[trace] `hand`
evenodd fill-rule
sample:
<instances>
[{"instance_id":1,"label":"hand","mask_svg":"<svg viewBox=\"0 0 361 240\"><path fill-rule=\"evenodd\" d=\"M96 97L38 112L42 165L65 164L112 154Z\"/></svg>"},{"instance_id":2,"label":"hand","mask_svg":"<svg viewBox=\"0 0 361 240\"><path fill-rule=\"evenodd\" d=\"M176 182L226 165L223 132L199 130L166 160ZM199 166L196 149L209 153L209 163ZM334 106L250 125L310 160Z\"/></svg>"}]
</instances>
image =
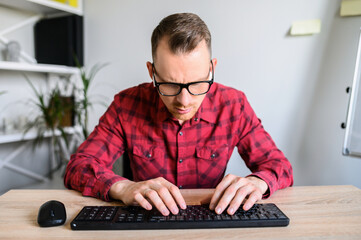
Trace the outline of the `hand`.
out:
<instances>
[{"instance_id":1,"label":"hand","mask_svg":"<svg viewBox=\"0 0 361 240\"><path fill-rule=\"evenodd\" d=\"M248 195L248 198L245 202L243 208L244 210L248 210L254 205L256 201L262 199L262 195L268 190L268 186L262 179L252 176L244 178L240 177L230 174L228 174L217 186L210 203L210 209L215 210L217 214L222 213L226 208L229 204L227 211L228 214L233 215L234 213L239 207Z\"/></svg>"},{"instance_id":2,"label":"hand","mask_svg":"<svg viewBox=\"0 0 361 240\"><path fill-rule=\"evenodd\" d=\"M127 205L134 205L138 204L142 207L148 210L152 209L151 203L165 216L169 215L169 210L174 214L178 214L179 210L177 204L183 209L187 207L184 199L180 192L179 188L173 184L161 177L158 178L140 182L135 182L128 180L124 180L117 182L111 186L109 193L111 198L121 200Z\"/></svg>"}]
</instances>

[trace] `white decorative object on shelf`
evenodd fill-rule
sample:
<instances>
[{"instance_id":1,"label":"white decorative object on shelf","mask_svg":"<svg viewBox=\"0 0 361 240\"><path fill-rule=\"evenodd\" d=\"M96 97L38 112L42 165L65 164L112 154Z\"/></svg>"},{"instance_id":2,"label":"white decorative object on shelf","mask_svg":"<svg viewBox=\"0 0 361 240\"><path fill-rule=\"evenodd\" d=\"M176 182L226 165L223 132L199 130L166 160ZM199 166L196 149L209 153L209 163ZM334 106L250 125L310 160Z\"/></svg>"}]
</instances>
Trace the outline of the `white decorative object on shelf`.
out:
<instances>
[{"instance_id":1,"label":"white decorative object on shelf","mask_svg":"<svg viewBox=\"0 0 361 240\"><path fill-rule=\"evenodd\" d=\"M19 62L20 58L21 49L20 44L16 41L11 41L6 44L5 54L5 60L8 61L15 62Z\"/></svg>"}]
</instances>

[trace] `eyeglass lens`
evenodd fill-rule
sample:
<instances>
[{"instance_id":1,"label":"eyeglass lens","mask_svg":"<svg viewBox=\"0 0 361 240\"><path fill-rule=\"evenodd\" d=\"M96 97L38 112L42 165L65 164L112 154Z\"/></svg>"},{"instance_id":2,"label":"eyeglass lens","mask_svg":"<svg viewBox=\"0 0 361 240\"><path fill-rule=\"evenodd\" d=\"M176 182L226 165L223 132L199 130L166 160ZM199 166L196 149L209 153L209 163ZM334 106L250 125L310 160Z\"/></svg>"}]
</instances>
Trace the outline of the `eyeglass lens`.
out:
<instances>
[{"instance_id":1,"label":"eyeglass lens","mask_svg":"<svg viewBox=\"0 0 361 240\"><path fill-rule=\"evenodd\" d=\"M193 83L188 86L188 90L191 94L198 95L206 93L209 89L210 83L208 82L203 82L199 83ZM174 95L178 94L181 90L181 86L174 84L168 83L170 84L163 84L159 85L159 91L165 95Z\"/></svg>"}]
</instances>

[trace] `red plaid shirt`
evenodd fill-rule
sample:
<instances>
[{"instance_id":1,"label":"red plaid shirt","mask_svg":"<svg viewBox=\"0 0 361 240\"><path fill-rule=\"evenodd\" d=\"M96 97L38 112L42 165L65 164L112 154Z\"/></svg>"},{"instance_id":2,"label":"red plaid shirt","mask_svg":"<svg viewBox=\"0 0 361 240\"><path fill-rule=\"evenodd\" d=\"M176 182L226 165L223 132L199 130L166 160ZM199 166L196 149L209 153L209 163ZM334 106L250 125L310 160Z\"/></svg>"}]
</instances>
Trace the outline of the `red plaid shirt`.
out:
<instances>
[{"instance_id":1,"label":"red plaid shirt","mask_svg":"<svg viewBox=\"0 0 361 240\"><path fill-rule=\"evenodd\" d=\"M126 151L129 155L133 176L135 181L147 180L161 176L181 188L214 188L223 179L227 164L235 147L254 176L261 178L268 184L269 190L265 197L269 196L278 189L287 187L293 184L293 176L291 164L276 146L270 136L263 128L243 93L237 90L214 83L204 99L199 109L193 118L181 125L169 112L151 83L145 83L118 93L110 106L88 138L72 156L67 168L64 180L66 187L80 191L86 196L92 196L108 201L110 188L115 182L126 179L112 172L112 167L115 161Z\"/></svg>"}]
</instances>

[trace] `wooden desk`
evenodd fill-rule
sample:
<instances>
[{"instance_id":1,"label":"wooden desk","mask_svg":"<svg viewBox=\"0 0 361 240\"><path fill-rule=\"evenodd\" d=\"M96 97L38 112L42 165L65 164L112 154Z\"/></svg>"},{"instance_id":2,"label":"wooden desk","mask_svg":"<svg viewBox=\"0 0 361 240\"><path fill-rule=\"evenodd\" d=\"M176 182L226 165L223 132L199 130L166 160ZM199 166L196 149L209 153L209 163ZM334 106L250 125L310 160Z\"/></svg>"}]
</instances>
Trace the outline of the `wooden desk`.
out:
<instances>
[{"instance_id":1,"label":"wooden desk","mask_svg":"<svg viewBox=\"0 0 361 240\"><path fill-rule=\"evenodd\" d=\"M68 190L11 190L0 197L0 239L45 239L49 240L58 239L162 239L170 240L175 239L305 239L361 239L361 190L353 186L315 186L311 187L293 187L278 191L269 199L261 201L276 203L279 207L290 219L289 227L265 228L214 229L170 230L94 231L71 231L70 222L84 205L116 205L116 202L108 203L92 198L82 197L80 193ZM65 225L51 228L40 228L37 224L37 215L39 207L45 202L53 199L59 200L65 204L67 213L67 220ZM209 189L201 190L181 190L188 204L196 204L208 202L213 190Z\"/></svg>"}]
</instances>

